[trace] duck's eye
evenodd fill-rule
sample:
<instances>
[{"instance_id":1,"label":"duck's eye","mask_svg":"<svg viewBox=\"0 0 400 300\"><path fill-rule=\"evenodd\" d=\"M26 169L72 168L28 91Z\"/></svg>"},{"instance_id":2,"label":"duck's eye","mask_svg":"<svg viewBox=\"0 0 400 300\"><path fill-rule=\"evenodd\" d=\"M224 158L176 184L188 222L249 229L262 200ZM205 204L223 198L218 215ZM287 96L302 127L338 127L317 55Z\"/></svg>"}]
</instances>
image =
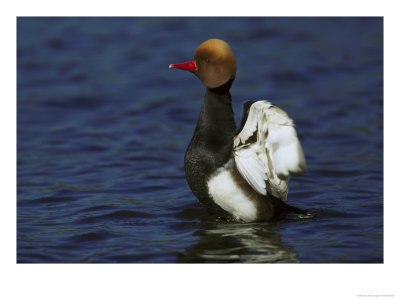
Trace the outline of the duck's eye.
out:
<instances>
[{"instance_id":1,"label":"duck's eye","mask_svg":"<svg viewBox=\"0 0 400 300\"><path fill-rule=\"evenodd\" d=\"M210 61L209 57L208 59L207 57L206 62L209 63Z\"/></svg>"}]
</instances>

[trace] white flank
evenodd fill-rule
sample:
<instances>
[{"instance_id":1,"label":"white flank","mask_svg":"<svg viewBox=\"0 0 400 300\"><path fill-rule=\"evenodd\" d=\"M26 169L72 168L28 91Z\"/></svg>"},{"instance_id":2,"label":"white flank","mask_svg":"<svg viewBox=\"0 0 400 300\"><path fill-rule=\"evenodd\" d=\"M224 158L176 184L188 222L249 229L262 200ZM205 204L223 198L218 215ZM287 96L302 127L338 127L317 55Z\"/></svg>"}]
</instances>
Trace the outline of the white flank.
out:
<instances>
[{"instance_id":1,"label":"white flank","mask_svg":"<svg viewBox=\"0 0 400 300\"><path fill-rule=\"evenodd\" d=\"M240 187L236 185L233 177L230 171L228 170L229 166L219 168L214 174L213 174L208 182L208 187L209 193L217 205L237 218L247 222L255 221L257 218L257 210L254 202L250 199L248 197Z\"/></svg>"}]
</instances>

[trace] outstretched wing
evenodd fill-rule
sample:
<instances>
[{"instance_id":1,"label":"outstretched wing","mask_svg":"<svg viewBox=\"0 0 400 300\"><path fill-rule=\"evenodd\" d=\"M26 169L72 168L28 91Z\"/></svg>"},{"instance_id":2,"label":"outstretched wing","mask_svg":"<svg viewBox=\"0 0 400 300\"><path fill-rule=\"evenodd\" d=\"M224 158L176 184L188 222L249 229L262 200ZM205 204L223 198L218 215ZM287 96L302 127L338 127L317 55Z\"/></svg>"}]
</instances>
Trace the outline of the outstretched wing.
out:
<instances>
[{"instance_id":1,"label":"outstretched wing","mask_svg":"<svg viewBox=\"0 0 400 300\"><path fill-rule=\"evenodd\" d=\"M290 175L299 175L306 171L306 164L302 148L297 136L293 121L288 116L285 112L267 101L256 101L248 109L247 120L243 121L241 130L234 139L234 157L237 168L244 179L259 193L265 195L269 193L283 200L287 199L287 183Z\"/></svg>"}]
</instances>

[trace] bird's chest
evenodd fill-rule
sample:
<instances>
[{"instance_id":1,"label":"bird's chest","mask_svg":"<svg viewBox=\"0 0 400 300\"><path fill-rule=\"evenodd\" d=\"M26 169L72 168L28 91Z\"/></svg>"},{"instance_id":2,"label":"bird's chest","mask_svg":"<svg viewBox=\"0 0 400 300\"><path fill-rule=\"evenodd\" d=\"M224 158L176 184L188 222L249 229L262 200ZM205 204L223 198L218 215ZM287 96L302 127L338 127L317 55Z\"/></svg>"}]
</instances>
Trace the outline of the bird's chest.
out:
<instances>
[{"instance_id":1,"label":"bird's chest","mask_svg":"<svg viewBox=\"0 0 400 300\"><path fill-rule=\"evenodd\" d=\"M204 135L196 131L186 151L184 163L186 178L189 185L193 193L201 203L211 210L213 210L215 203L211 198L208 190L207 183L212 174L219 168L223 166L230 158L232 153L232 138L226 140L226 135L222 136L218 139L215 135L210 134Z\"/></svg>"},{"instance_id":2,"label":"bird's chest","mask_svg":"<svg viewBox=\"0 0 400 300\"><path fill-rule=\"evenodd\" d=\"M202 129L196 131L185 153L185 170L187 178L191 187L195 186L199 181L204 184L207 179L219 168L228 162L232 155L234 128L205 128L209 130Z\"/></svg>"}]
</instances>

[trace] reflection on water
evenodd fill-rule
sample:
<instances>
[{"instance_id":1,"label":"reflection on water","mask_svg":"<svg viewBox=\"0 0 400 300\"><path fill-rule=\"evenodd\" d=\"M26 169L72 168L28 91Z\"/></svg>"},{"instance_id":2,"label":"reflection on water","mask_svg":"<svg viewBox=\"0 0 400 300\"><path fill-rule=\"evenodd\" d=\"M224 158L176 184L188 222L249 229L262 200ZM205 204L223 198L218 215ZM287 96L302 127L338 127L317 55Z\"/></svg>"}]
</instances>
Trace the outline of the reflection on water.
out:
<instances>
[{"instance_id":1,"label":"reflection on water","mask_svg":"<svg viewBox=\"0 0 400 300\"><path fill-rule=\"evenodd\" d=\"M194 263L208 262L223 263L228 263L242 262L249 263L268 263L272 262L291 263L298 262L297 258L297 253L289 246L283 242L275 224L271 223L233 224L229 223L225 224L208 223L202 222L200 230L194 232L194 236L199 237L193 246L183 252L177 253L177 262Z\"/></svg>"}]
</instances>

